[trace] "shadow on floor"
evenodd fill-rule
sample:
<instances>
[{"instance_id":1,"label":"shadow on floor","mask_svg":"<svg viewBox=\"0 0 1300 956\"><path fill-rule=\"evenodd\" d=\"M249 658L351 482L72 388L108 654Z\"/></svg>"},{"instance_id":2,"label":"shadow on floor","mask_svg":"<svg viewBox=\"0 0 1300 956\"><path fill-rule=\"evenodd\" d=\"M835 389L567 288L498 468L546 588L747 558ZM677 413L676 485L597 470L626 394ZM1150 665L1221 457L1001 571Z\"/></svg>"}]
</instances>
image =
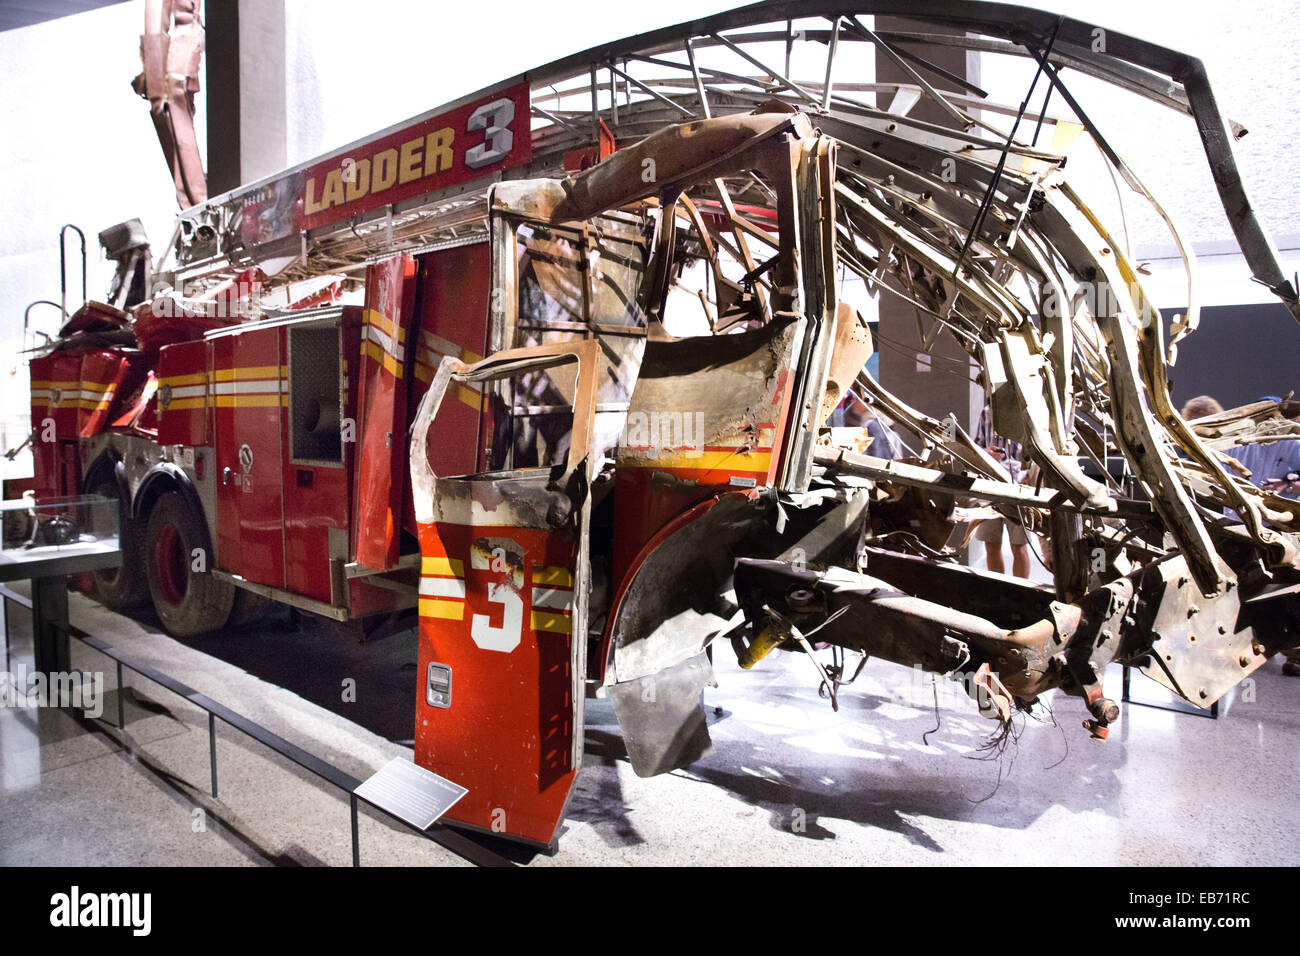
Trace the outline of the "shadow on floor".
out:
<instances>
[{"instance_id":1,"label":"shadow on floor","mask_svg":"<svg viewBox=\"0 0 1300 956\"><path fill-rule=\"evenodd\" d=\"M363 641L359 628L313 615L291 613L288 609L278 609L251 623L180 641L184 645L214 657L287 690L390 741L410 745L414 729L416 689L417 635L413 628L378 639ZM162 633L163 627L151 610L143 609L128 615L143 627Z\"/></svg>"}]
</instances>

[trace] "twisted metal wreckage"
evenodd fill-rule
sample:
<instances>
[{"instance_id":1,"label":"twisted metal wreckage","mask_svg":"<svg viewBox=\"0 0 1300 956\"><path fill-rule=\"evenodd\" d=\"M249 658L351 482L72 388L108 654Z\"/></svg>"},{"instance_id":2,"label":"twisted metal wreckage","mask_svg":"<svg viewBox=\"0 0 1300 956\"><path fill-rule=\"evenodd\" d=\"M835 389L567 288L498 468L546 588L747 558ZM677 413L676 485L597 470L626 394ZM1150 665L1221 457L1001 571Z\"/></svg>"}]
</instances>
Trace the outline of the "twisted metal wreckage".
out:
<instances>
[{"instance_id":1,"label":"twisted metal wreckage","mask_svg":"<svg viewBox=\"0 0 1300 956\"><path fill-rule=\"evenodd\" d=\"M429 385L412 417L409 473L422 559L417 760L472 787L451 818L488 828L493 807L510 806L512 835L552 840L582 758L584 683L611 695L635 771L645 776L688 764L708 749L699 691L712 681L711 655L730 642L746 668L775 648L809 654L830 697L850 679L843 650L964 679L984 714L1005 725L1054 687L1084 699L1092 734L1103 738L1119 707L1102 694L1102 670L1115 660L1136 667L1199 707L1208 707L1276 652L1300 645L1300 504L1256 488L1174 409L1166 377L1176 344L1198 324L1194 263L1173 222L1075 98L1064 76L1083 74L1187 116L1195 124L1224 207L1250 269L1300 320L1300 302L1248 200L1231 148L1241 129L1224 121L1199 60L1109 30L1099 51L1092 25L1002 3L909 2L768 2L602 46L523 75L467 100L527 82L532 129L529 160L491 177L324 222L330 203L364 195L379 167L347 170L347 149L312 168L306 230L277 229L285 202L276 181L245 188L183 212L165 278L177 289L205 288L258 264L270 288L325 275L351 277L383 257L491 241L487 359L427 355ZM954 336L980 371L998 433L1023 445L1034 479L1020 484L958 424L912 409L863 370L874 346L865 320L837 291L844 271L914 308L925 347ZM1060 124L1038 97L1064 104L1129 189L1166 219L1188 265L1188 302L1168 334L1123 247L1069 184L1063 156L1037 144ZM945 546L958 508L988 507L1046 536L1056 588L964 567ZM891 460L836 445L827 417L851 389L917 438L914 458ZM1038 69L1022 104L1006 106L925 58L935 45L1026 59ZM436 474L429 457L451 432L438 425L467 402L486 412L478 433L485 451L472 475ZM834 67L848 49L869 50L902 70L907 82L849 83ZM512 107L483 115L479 161L513 150ZM790 52L813 45L826 52L820 76L790 76ZM939 32L869 29L867 16L898 15ZM1279 412L1263 405L1227 418L1240 431ZM500 742L514 720L532 736L519 752ZM943 110L943 125L912 116L920 101ZM831 667L817 661L813 635L835 653Z\"/></svg>"}]
</instances>

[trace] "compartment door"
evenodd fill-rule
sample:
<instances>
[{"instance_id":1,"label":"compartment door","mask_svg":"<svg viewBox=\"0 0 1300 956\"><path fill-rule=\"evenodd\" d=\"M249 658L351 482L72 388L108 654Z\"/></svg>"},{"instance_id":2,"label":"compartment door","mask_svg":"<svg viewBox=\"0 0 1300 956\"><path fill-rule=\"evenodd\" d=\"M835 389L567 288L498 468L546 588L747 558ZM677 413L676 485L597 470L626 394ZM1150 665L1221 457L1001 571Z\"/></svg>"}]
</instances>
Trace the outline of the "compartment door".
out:
<instances>
[{"instance_id":1,"label":"compartment door","mask_svg":"<svg viewBox=\"0 0 1300 956\"><path fill-rule=\"evenodd\" d=\"M279 588L285 587L283 525L283 451L281 446L283 409L286 399L280 328L242 330L238 333L214 338L212 384L218 488L217 500L218 556L220 567L253 582Z\"/></svg>"},{"instance_id":2,"label":"compartment door","mask_svg":"<svg viewBox=\"0 0 1300 956\"><path fill-rule=\"evenodd\" d=\"M584 682L586 672L590 451L600 353L594 340L503 353L469 368L449 357L441 363L414 423L411 473L422 559L419 611L419 655L415 739L416 762L470 789L448 813L449 820L539 844L553 843L582 761ZM571 429L551 444L558 461L529 459L529 467L470 476L440 477L431 470L431 444L438 440L439 408L456 402L449 389L456 384L487 384L521 372L535 385L537 372L548 365L567 365L574 380ZM561 431L554 417L546 424L553 439Z\"/></svg>"}]
</instances>

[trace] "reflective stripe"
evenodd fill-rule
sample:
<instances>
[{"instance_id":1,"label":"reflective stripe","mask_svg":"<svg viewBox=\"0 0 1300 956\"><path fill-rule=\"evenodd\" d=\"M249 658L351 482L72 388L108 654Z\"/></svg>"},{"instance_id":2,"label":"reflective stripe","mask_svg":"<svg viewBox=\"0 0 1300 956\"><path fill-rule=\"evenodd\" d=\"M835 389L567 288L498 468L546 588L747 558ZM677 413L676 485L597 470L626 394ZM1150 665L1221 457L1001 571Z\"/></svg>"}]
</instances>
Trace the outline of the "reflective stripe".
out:
<instances>
[{"instance_id":1,"label":"reflective stripe","mask_svg":"<svg viewBox=\"0 0 1300 956\"><path fill-rule=\"evenodd\" d=\"M363 345L363 354L369 357L379 364L395 378L399 379L403 377L403 369L401 364L386 351L376 343L367 341Z\"/></svg>"},{"instance_id":2,"label":"reflective stripe","mask_svg":"<svg viewBox=\"0 0 1300 956\"><path fill-rule=\"evenodd\" d=\"M422 330L421 335L423 342L424 348L437 354L454 356L469 364L481 361L483 357L448 340L431 332Z\"/></svg>"},{"instance_id":3,"label":"reflective stripe","mask_svg":"<svg viewBox=\"0 0 1300 956\"><path fill-rule=\"evenodd\" d=\"M175 389L181 386L198 385L206 384L207 378L207 373L199 373L166 377L161 380L160 384L169 386Z\"/></svg>"},{"instance_id":4,"label":"reflective stripe","mask_svg":"<svg viewBox=\"0 0 1300 956\"><path fill-rule=\"evenodd\" d=\"M60 399L60 404L66 401L75 400L99 401L105 394L110 394L116 389L112 386L108 386L101 390L90 390L86 389L70 390L61 390Z\"/></svg>"},{"instance_id":5,"label":"reflective stripe","mask_svg":"<svg viewBox=\"0 0 1300 956\"><path fill-rule=\"evenodd\" d=\"M463 599L467 596L465 583L462 579L451 577L426 577L421 580L419 588L419 594L432 597L455 598Z\"/></svg>"},{"instance_id":6,"label":"reflective stripe","mask_svg":"<svg viewBox=\"0 0 1300 956\"><path fill-rule=\"evenodd\" d=\"M237 381L215 384L212 389L216 395L248 394L278 392L281 386L280 381L275 379L268 379L264 380L257 380Z\"/></svg>"},{"instance_id":7,"label":"reflective stripe","mask_svg":"<svg viewBox=\"0 0 1300 956\"><path fill-rule=\"evenodd\" d=\"M428 371L420 377L425 381L429 381L444 356L426 349L421 348L417 351L416 360L417 371L422 366ZM482 390L482 384L474 382L459 383L464 387L478 392ZM468 363L467 359L460 360Z\"/></svg>"},{"instance_id":8,"label":"reflective stripe","mask_svg":"<svg viewBox=\"0 0 1300 956\"><path fill-rule=\"evenodd\" d=\"M217 369L213 373L213 379L218 382L224 382L228 381L273 378L283 378L287 372L287 366L263 366Z\"/></svg>"},{"instance_id":9,"label":"reflective stripe","mask_svg":"<svg viewBox=\"0 0 1300 956\"><path fill-rule=\"evenodd\" d=\"M109 384L99 389L71 388L33 389L31 393L31 405L35 408L44 408L96 410L110 405L118 390L115 384ZM56 402L55 391L59 393Z\"/></svg>"},{"instance_id":10,"label":"reflective stripe","mask_svg":"<svg viewBox=\"0 0 1300 956\"><path fill-rule=\"evenodd\" d=\"M463 562L459 559L453 559L446 557L423 557L422 562L422 574L427 575L454 576L463 578L464 574Z\"/></svg>"},{"instance_id":11,"label":"reflective stripe","mask_svg":"<svg viewBox=\"0 0 1300 956\"><path fill-rule=\"evenodd\" d=\"M288 406L288 396L276 394L257 395L234 396L230 395L216 397L215 406L219 408L259 407Z\"/></svg>"},{"instance_id":12,"label":"reflective stripe","mask_svg":"<svg viewBox=\"0 0 1300 956\"><path fill-rule=\"evenodd\" d=\"M572 588L573 584L573 575L567 568L552 566L535 566L532 571L532 579L535 586L539 585L556 586Z\"/></svg>"},{"instance_id":13,"label":"reflective stripe","mask_svg":"<svg viewBox=\"0 0 1300 956\"><path fill-rule=\"evenodd\" d=\"M458 621L463 619L465 606L463 601L428 598L419 600L418 614L422 617L438 618Z\"/></svg>"},{"instance_id":14,"label":"reflective stripe","mask_svg":"<svg viewBox=\"0 0 1300 956\"><path fill-rule=\"evenodd\" d=\"M185 411L204 408L206 405L206 398L183 398L185 399L173 400L163 412Z\"/></svg>"},{"instance_id":15,"label":"reflective stripe","mask_svg":"<svg viewBox=\"0 0 1300 956\"><path fill-rule=\"evenodd\" d=\"M532 603L534 607L561 610L571 610L573 605L573 591L533 587L532 592Z\"/></svg>"},{"instance_id":16,"label":"reflective stripe","mask_svg":"<svg viewBox=\"0 0 1300 956\"><path fill-rule=\"evenodd\" d=\"M379 345L382 349L393 357L398 362L404 361L405 351L403 346L394 342L390 335L380 329L373 326L365 326L364 331L364 338Z\"/></svg>"},{"instance_id":17,"label":"reflective stripe","mask_svg":"<svg viewBox=\"0 0 1300 956\"><path fill-rule=\"evenodd\" d=\"M399 343L404 343L406 336L405 329L397 325L383 313L373 309L368 309L363 313L367 325L375 328L389 337L395 337Z\"/></svg>"},{"instance_id":18,"label":"reflective stripe","mask_svg":"<svg viewBox=\"0 0 1300 956\"><path fill-rule=\"evenodd\" d=\"M617 452L617 462L621 467L677 468L709 471L724 470L743 473L748 472L766 474L771 466L771 452L713 451L683 453L648 449L644 455L635 454L636 450L623 445Z\"/></svg>"},{"instance_id":19,"label":"reflective stripe","mask_svg":"<svg viewBox=\"0 0 1300 956\"><path fill-rule=\"evenodd\" d=\"M531 628L535 631L543 631L568 634L572 633L572 622L570 617L559 614L533 611L531 615Z\"/></svg>"}]
</instances>

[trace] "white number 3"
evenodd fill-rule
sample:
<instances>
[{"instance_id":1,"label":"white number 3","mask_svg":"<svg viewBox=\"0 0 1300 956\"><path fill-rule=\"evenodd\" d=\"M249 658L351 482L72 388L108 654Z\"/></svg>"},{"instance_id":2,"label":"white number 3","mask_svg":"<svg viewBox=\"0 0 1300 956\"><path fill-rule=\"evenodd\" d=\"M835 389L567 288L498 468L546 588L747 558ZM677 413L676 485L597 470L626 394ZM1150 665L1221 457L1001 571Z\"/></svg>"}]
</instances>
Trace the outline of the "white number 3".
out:
<instances>
[{"instance_id":1,"label":"white number 3","mask_svg":"<svg viewBox=\"0 0 1300 956\"><path fill-rule=\"evenodd\" d=\"M491 583L488 587L488 599L492 602L501 604L503 608L502 623L497 627L491 626L489 615L475 614L471 622L471 638L478 647L485 650L505 652L513 651L520 643L523 624L524 608L520 594L505 584Z\"/></svg>"},{"instance_id":2,"label":"white number 3","mask_svg":"<svg viewBox=\"0 0 1300 956\"><path fill-rule=\"evenodd\" d=\"M477 169L499 161L507 156L513 148L514 133L508 128L515 116L515 103L511 99L503 98L491 102L475 110L468 119L467 131L485 130L485 142L467 150L465 160L467 166Z\"/></svg>"}]
</instances>

